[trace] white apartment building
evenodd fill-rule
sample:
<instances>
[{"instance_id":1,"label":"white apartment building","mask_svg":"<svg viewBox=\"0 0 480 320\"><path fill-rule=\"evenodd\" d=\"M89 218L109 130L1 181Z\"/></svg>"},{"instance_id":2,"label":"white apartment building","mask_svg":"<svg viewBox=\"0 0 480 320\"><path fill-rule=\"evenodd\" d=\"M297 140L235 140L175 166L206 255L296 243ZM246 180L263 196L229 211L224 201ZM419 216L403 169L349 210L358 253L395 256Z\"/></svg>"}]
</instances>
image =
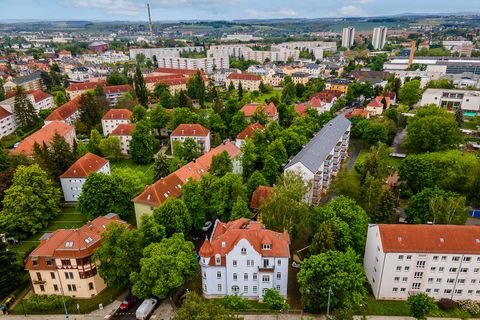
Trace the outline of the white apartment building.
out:
<instances>
[{"instance_id":1,"label":"white apartment building","mask_svg":"<svg viewBox=\"0 0 480 320\"><path fill-rule=\"evenodd\" d=\"M223 42L236 41L245 42L262 40L264 38L258 37L256 37L250 34L229 34L227 35L226 35L220 39Z\"/></svg>"},{"instance_id":2,"label":"white apartment building","mask_svg":"<svg viewBox=\"0 0 480 320\"><path fill-rule=\"evenodd\" d=\"M126 62L130 60L129 56L126 55L122 52L118 51L109 51L99 54L85 54L80 57L80 61L83 63L87 63L85 62L96 64L114 64L119 63Z\"/></svg>"},{"instance_id":3,"label":"white apartment building","mask_svg":"<svg viewBox=\"0 0 480 320\"><path fill-rule=\"evenodd\" d=\"M158 59L162 57L169 57L173 58L175 57L179 57L181 52L203 52L204 48L201 46L192 46L190 47L183 47L161 48L131 48L129 51L130 59L135 60L137 55L142 54L146 57L145 58L153 60L154 55Z\"/></svg>"},{"instance_id":4,"label":"white apartment building","mask_svg":"<svg viewBox=\"0 0 480 320\"><path fill-rule=\"evenodd\" d=\"M342 39L342 47L349 48L350 48L354 45L355 33L355 28L353 27L346 27L348 28L343 28Z\"/></svg>"},{"instance_id":5,"label":"white apartment building","mask_svg":"<svg viewBox=\"0 0 480 320\"><path fill-rule=\"evenodd\" d=\"M32 104L34 108L37 113L41 110L47 109L51 109L55 108L54 100L52 96L40 90L33 90L31 91L25 91L25 94ZM0 106L4 107L9 113L14 113L15 96L7 99L0 102Z\"/></svg>"},{"instance_id":6,"label":"white apartment building","mask_svg":"<svg viewBox=\"0 0 480 320\"><path fill-rule=\"evenodd\" d=\"M295 60L299 58L300 51L295 49L281 48L282 47L272 46L270 51L254 50L246 45L240 45L223 45L211 46L207 52L207 56L233 56L237 58L243 57L246 60L252 60L257 61L260 63L264 63L267 61L273 62L278 61L286 62L290 59Z\"/></svg>"},{"instance_id":7,"label":"white apartment building","mask_svg":"<svg viewBox=\"0 0 480 320\"><path fill-rule=\"evenodd\" d=\"M329 187L334 176L339 172L342 162L347 158L351 124L343 115L339 115L324 126L302 149L284 168L285 173L289 171L301 175L306 184L310 182L312 186L306 195L304 199L306 203L315 205L319 203L325 192Z\"/></svg>"},{"instance_id":8,"label":"white apartment building","mask_svg":"<svg viewBox=\"0 0 480 320\"><path fill-rule=\"evenodd\" d=\"M202 277L202 285L203 295L208 298L221 297L228 295L240 295L245 298L262 300L264 295L268 289L276 289L282 296L287 297L288 271L290 253L289 246L290 242L288 234L275 232L266 229L261 223L244 218L226 223L216 220L210 240L206 239L199 251Z\"/></svg>"},{"instance_id":9,"label":"white apartment building","mask_svg":"<svg viewBox=\"0 0 480 320\"><path fill-rule=\"evenodd\" d=\"M172 155L174 150L173 146L175 141L184 142L188 138L193 139L197 144L202 154L209 152L211 147L210 140L211 140L210 131L206 128L199 124L181 124L170 134L170 139L172 147Z\"/></svg>"},{"instance_id":10,"label":"white apartment building","mask_svg":"<svg viewBox=\"0 0 480 320\"><path fill-rule=\"evenodd\" d=\"M196 58L164 57L157 58L159 68L185 69L198 70L202 70L207 73L211 73L217 69L222 69L229 68L229 56L212 56L214 57L200 58Z\"/></svg>"},{"instance_id":11,"label":"white apartment building","mask_svg":"<svg viewBox=\"0 0 480 320\"><path fill-rule=\"evenodd\" d=\"M4 108L0 106L0 138L1 138L12 133L16 130L16 124L14 115L10 112L8 111Z\"/></svg>"},{"instance_id":12,"label":"white apartment building","mask_svg":"<svg viewBox=\"0 0 480 320\"><path fill-rule=\"evenodd\" d=\"M427 89L422 96L421 105L435 104L440 107L445 108L449 111L454 111L460 108L466 116L473 116L477 115L480 111L480 91L463 90L449 89Z\"/></svg>"},{"instance_id":13,"label":"white apartment building","mask_svg":"<svg viewBox=\"0 0 480 320\"><path fill-rule=\"evenodd\" d=\"M127 155L129 154L129 150L130 142L132 139L132 134L135 129L135 124L119 124L110 134L111 136L115 136L119 138L120 140L121 150L122 154Z\"/></svg>"},{"instance_id":14,"label":"white apartment building","mask_svg":"<svg viewBox=\"0 0 480 320\"><path fill-rule=\"evenodd\" d=\"M406 300L411 295L421 292L426 293L437 300L444 298L456 300L464 300L469 299L480 302L480 226L434 225L369 225L364 258L364 267L366 275L376 299L394 300L392 299Z\"/></svg>"},{"instance_id":15,"label":"white apartment building","mask_svg":"<svg viewBox=\"0 0 480 320\"><path fill-rule=\"evenodd\" d=\"M472 41L460 40L462 41L451 41L445 40L447 41L442 41L442 45L448 50L459 55L461 57L471 57L471 56L473 49L473 45Z\"/></svg>"},{"instance_id":16,"label":"white apartment building","mask_svg":"<svg viewBox=\"0 0 480 320\"><path fill-rule=\"evenodd\" d=\"M236 90L237 88L238 90L240 83L241 85L243 90L252 91L259 90L260 83L262 82L262 77L257 75L247 74L235 73L231 73L227 78L226 88L228 88L232 82Z\"/></svg>"},{"instance_id":17,"label":"white apartment building","mask_svg":"<svg viewBox=\"0 0 480 320\"><path fill-rule=\"evenodd\" d=\"M65 202L76 202L82 191L83 184L84 184L88 175L92 173L99 173L110 174L110 166L109 161L92 153L87 153L76 161L71 167L60 176L60 180L64 196Z\"/></svg>"},{"instance_id":18,"label":"white apartment building","mask_svg":"<svg viewBox=\"0 0 480 320\"><path fill-rule=\"evenodd\" d=\"M377 27L373 29L372 45L375 50L382 50L386 43L387 33L388 28L383 26L381 27Z\"/></svg>"},{"instance_id":19,"label":"white apartment building","mask_svg":"<svg viewBox=\"0 0 480 320\"><path fill-rule=\"evenodd\" d=\"M104 87L105 96L111 106L115 106L117 103L119 98L124 94L129 92L133 92L133 89L131 85L116 85L114 86L108 86Z\"/></svg>"},{"instance_id":20,"label":"white apartment building","mask_svg":"<svg viewBox=\"0 0 480 320\"><path fill-rule=\"evenodd\" d=\"M106 136L112 133L114 129L115 129L121 124L130 124L131 122L132 112L127 109L111 109L103 116L101 121L102 125L103 134Z\"/></svg>"}]
</instances>

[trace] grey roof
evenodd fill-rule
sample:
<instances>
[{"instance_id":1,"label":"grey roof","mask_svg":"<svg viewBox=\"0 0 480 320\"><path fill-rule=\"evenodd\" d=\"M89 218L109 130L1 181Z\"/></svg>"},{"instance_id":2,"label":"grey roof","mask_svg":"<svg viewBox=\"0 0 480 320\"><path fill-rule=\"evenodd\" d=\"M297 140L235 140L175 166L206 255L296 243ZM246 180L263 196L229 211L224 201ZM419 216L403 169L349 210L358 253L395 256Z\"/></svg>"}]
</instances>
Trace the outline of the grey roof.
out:
<instances>
[{"instance_id":1,"label":"grey roof","mask_svg":"<svg viewBox=\"0 0 480 320\"><path fill-rule=\"evenodd\" d=\"M36 71L32 73L27 75L16 78L13 81L15 84L20 85L24 83L39 79L41 78L41 73L40 71Z\"/></svg>"},{"instance_id":2,"label":"grey roof","mask_svg":"<svg viewBox=\"0 0 480 320\"><path fill-rule=\"evenodd\" d=\"M321 165L326 159L341 137L349 127L350 121L341 114L326 124L303 148L285 167L284 170L285 170L297 163L301 163L313 173L317 172Z\"/></svg>"}]
</instances>

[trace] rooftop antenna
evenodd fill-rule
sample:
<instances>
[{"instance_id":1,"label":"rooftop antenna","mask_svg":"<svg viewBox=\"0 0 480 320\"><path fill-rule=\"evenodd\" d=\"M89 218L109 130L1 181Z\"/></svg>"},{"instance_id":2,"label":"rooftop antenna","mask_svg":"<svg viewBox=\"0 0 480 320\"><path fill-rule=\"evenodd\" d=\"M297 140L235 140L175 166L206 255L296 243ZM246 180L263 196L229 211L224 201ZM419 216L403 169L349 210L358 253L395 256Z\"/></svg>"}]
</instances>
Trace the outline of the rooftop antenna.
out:
<instances>
[{"instance_id":1,"label":"rooftop antenna","mask_svg":"<svg viewBox=\"0 0 480 320\"><path fill-rule=\"evenodd\" d=\"M151 16L150 9L150 5L147 1L147 6L149 21L149 28L151 40L153 40L153 32Z\"/></svg>"}]
</instances>

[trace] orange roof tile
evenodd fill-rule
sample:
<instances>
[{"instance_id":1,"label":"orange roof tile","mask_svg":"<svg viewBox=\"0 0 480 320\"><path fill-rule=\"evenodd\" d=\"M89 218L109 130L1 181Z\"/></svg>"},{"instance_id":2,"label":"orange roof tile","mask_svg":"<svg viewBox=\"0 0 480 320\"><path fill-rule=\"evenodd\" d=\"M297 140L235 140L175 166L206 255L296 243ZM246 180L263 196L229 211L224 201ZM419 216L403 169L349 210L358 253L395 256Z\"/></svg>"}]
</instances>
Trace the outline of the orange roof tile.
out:
<instances>
[{"instance_id":1,"label":"orange roof tile","mask_svg":"<svg viewBox=\"0 0 480 320\"><path fill-rule=\"evenodd\" d=\"M182 69L164 68L157 68L155 71L155 72L160 73L175 74L188 75L194 75L200 70L188 69ZM203 73L205 72L201 71L202 74L205 74Z\"/></svg>"},{"instance_id":2,"label":"orange roof tile","mask_svg":"<svg viewBox=\"0 0 480 320\"><path fill-rule=\"evenodd\" d=\"M262 125L258 122L254 122L256 123L251 124L246 127L238 134L236 138L243 140L252 137L255 130L261 130L263 131L265 129L263 125Z\"/></svg>"},{"instance_id":3,"label":"orange roof tile","mask_svg":"<svg viewBox=\"0 0 480 320\"><path fill-rule=\"evenodd\" d=\"M133 113L130 110L126 109L111 109L107 111L107 112L102 118L102 120L123 120L130 119Z\"/></svg>"},{"instance_id":4,"label":"orange roof tile","mask_svg":"<svg viewBox=\"0 0 480 320\"><path fill-rule=\"evenodd\" d=\"M35 103L42 101L51 97L52 96L40 90L35 90L33 91L26 91L25 93L33 96Z\"/></svg>"},{"instance_id":5,"label":"orange roof tile","mask_svg":"<svg viewBox=\"0 0 480 320\"><path fill-rule=\"evenodd\" d=\"M45 120L46 121L64 121L74 114L74 113L78 111L80 106L79 102L81 97L79 96L74 99L66 103L53 111Z\"/></svg>"},{"instance_id":6,"label":"orange roof tile","mask_svg":"<svg viewBox=\"0 0 480 320\"><path fill-rule=\"evenodd\" d=\"M246 117L252 117L256 111L260 106L260 104L256 103L251 103L243 106L240 110L245 116Z\"/></svg>"},{"instance_id":7,"label":"orange roof tile","mask_svg":"<svg viewBox=\"0 0 480 320\"><path fill-rule=\"evenodd\" d=\"M268 186L259 186L252 194L252 196L250 204L250 208L257 210L259 209L262 201L267 200L270 196L273 190L273 188Z\"/></svg>"},{"instance_id":8,"label":"orange roof tile","mask_svg":"<svg viewBox=\"0 0 480 320\"><path fill-rule=\"evenodd\" d=\"M43 127L29 136L23 139L18 146L18 147L11 151L11 155L17 155L21 154L30 155L33 153L33 149L35 142L41 145L45 142L48 145L50 145L52 139L56 132L57 133L62 136L66 135L70 132L75 130L75 128L65 123L61 122L54 121Z\"/></svg>"},{"instance_id":9,"label":"orange roof tile","mask_svg":"<svg viewBox=\"0 0 480 320\"><path fill-rule=\"evenodd\" d=\"M358 117L363 117L368 118L369 114L368 110L363 109L359 108L357 108L355 109L346 115L347 118Z\"/></svg>"},{"instance_id":10,"label":"orange roof tile","mask_svg":"<svg viewBox=\"0 0 480 320\"><path fill-rule=\"evenodd\" d=\"M295 105L295 111L302 117L306 115L307 111L307 109L304 103L300 103Z\"/></svg>"},{"instance_id":11,"label":"orange roof tile","mask_svg":"<svg viewBox=\"0 0 480 320\"><path fill-rule=\"evenodd\" d=\"M109 162L107 160L92 153L87 153L79 159L65 172L59 178L85 178L91 173L95 173Z\"/></svg>"},{"instance_id":12,"label":"orange roof tile","mask_svg":"<svg viewBox=\"0 0 480 320\"><path fill-rule=\"evenodd\" d=\"M199 124L180 124L171 134L171 136L197 136L195 137L201 136L205 137L209 135L209 130L201 125Z\"/></svg>"},{"instance_id":13,"label":"orange roof tile","mask_svg":"<svg viewBox=\"0 0 480 320\"><path fill-rule=\"evenodd\" d=\"M108 86L104 87L104 90L105 94L121 93L134 91L131 85L116 85L114 86Z\"/></svg>"},{"instance_id":14,"label":"orange roof tile","mask_svg":"<svg viewBox=\"0 0 480 320\"><path fill-rule=\"evenodd\" d=\"M184 75L180 74L172 74L174 75L169 74L168 75L164 75L154 76L156 75L148 76L144 77L145 82L148 83L158 83L162 82L166 83L166 81L175 80L182 80L187 79Z\"/></svg>"},{"instance_id":15,"label":"orange roof tile","mask_svg":"<svg viewBox=\"0 0 480 320\"><path fill-rule=\"evenodd\" d=\"M11 113L2 107L0 105L0 119L3 119L8 117L12 115L12 113Z\"/></svg>"},{"instance_id":16,"label":"orange roof tile","mask_svg":"<svg viewBox=\"0 0 480 320\"><path fill-rule=\"evenodd\" d=\"M271 117L276 117L278 114L277 109L274 103L272 102L270 102L270 103L265 106L264 105L263 111L268 117L273 118Z\"/></svg>"},{"instance_id":17,"label":"orange roof tile","mask_svg":"<svg viewBox=\"0 0 480 320\"><path fill-rule=\"evenodd\" d=\"M252 74L233 73L232 73L228 75L227 79L234 80L243 80L256 81L260 81L262 80L261 76Z\"/></svg>"},{"instance_id":18,"label":"orange roof tile","mask_svg":"<svg viewBox=\"0 0 480 320\"><path fill-rule=\"evenodd\" d=\"M216 220L213 233L210 239L210 244L214 253L210 256L201 256L204 257L209 257L213 258L217 254L223 257L231 251L236 246L239 241L243 239L247 240L258 253L264 256L271 257L275 257L290 258L290 249L289 251L290 240L288 234L276 232L266 229L260 222L252 221L245 218L243 218L226 223ZM264 244L271 245L270 249L263 249ZM214 265L214 258L209 262Z\"/></svg>"},{"instance_id":19,"label":"orange roof tile","mask_svg":"<svg viewBox=\"0 0 480 320\"><path fill-rule=\"evenodd\" d=\"M111 135L114 136L131 136L136 126L135 124L120 124L112 131Z\"/></svg>"},{"instance_id":20,"label":"orange roof tile","mask_svg":"<svg viewBox=\"0 0 480 320\"><path fill-rule=\"evenodd\" d=\"M105 87L106 85L107 84L103 81L98 81L100 82L91 82L75 83L71 83L66 90L67 91L79 91L94 90L97 86L98 85Z\"/></svg>"},{"instance_id":21,"label":"orange roof tile","mask_svg":"<svg viewBox=\"0 0 480 320\"><path fill-rule=\"evenodd\" d=\"M480 254L480 226L438 225L406 225L396 224L392 225L380 224L378 226L384 252L414 252L423 253Z\"/></svg>"}]
</instances>

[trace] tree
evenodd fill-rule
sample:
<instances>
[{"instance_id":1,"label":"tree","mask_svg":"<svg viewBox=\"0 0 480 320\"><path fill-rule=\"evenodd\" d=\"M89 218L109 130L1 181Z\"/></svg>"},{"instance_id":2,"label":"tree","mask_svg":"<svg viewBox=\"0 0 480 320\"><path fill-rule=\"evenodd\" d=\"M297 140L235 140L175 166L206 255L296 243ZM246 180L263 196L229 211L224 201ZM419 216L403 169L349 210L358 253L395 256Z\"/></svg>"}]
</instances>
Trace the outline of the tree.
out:
<instances>
[{"instance_id":1,"label":"tree","mask_svg":"<svg viewBox=\"0 0 480 320\"><path fill-rule=\"evenodd\" d=\"M284 297L280 295L280 294L277 290L273 289L268 289L263 296L263 301L268 305L270 309L275 310L285 310L289 308L289 306L286 302Z\"/></svg>"},{"instance_id":2,"label":"tree","mask_svg":"<svg viewBox=\"0 0 480 320\"><path fill-rule=\"evenodd\" d=\"M258 160L258 156L255 145L251 139L246 139L244 143L240 146L242 156L241 159L243 171L243 176L246 178L250 177L252 174L256 169L257 164Z\"/></svg>"},{"instance_id":3,"label":"tree","mask_svg":"<svg viewBox=\"0 0 480 320\"><path fill-rule=\"evenodd\" d=\"M90 137L88 142L87 145L87 149L90 150L88 151L97 155L101 155L100 145L102 138L101 134L96 129L92 129L90 133Z\"/></svg>"},{"instance_id":4,"label":"tree","mask_svg":"<svg viewBox=\"0 0 480 320\"><path fill-rule=\"evenodd\" d=\"M168 161L169 171L172 172L173 172L179 169L188 163L187 162L187 161L179 157L174 156L174 157L169 159Z\"/></svg>"},{"instance_id":5,"label":"tree","mask_svg":"<svg viewBox=\"0 0 480 320\"><path fill-rule=\"evenodd\" d=\"M107 77L106 82L107 80L107 85L111 86L118 85L123 85L128 84L128 77L122 74L117 71L115 71L110 74Z\"/></svg>"},{"instance_id":6,"label":"tree","mask_svg":"<svg viewBox=\"0 0 480 320\"><path fill-rule=\"evenodd\" d=\"M377 223L393 223L397 222L397 214L395 210L399 205L399 202L397 197L391 190L387 189L383 190L380 197L377 211L373 213L370 213L371 221Z\"/></svg>"},{"instance_id":7,"label":"tree","mask_svg":"<svg viewBox=\"0 0 480 320\"><path fill-rule=\"evenodd\" d=\"M176 314L173 320L234 320L239 318L227 310L214 300L206 299L201 297L193 291L187 291L185 300L182 306L178 309Z\"/></svg>"},{"instance_id":8,"label":"tree","mask_svg":"<svg viewBox=\"0 0 480 320\"><path fill-rule=\"evenodd\" d=\"M349 225L345 222L336 217L323 222L320 226L317 232L314 236L309 250L311 254L318 254L332 250L347 252L345 251L352 246L352 239L350 233L350 229Z\"/></svg>"},{"instance_id":9,"label":"tree","mask_svg":"<svg viewBox=\"0 0 480 320\"><path fill-rule=\"evenodd\" d=\"M203 226L207 218L208 208L208 204L205 199L208 193L208 190L204 190L205 182L204 184L203 179L199 181L192 180L188 181L182 188L182 199L191 215L193 228L196 230L200 230Z\"/></svg>"},{"instance_id":10,"label":"tree","mask_svg":"<svg viewBox=\"0 0 480 320\"><path fill-rule=\"evenodd\" d=\"M162 178L165 177L170 174L169 165L167 157L162 153L157 153L156 157L155 155L155 160L153 168L154 174L154 181L157 181Z\"/></svg>"},{"instance_id":11,"label":"tree","mask_svg":"<svg viewBox=\"0 0 480 320\"><path fill-rule=\"evenodd\" d=\"M415 194L421 191L426 188L432 188L435 186L437 179L436 168L433 162L426 158L422 156L418 155L410 155L400 164L399 171L400 179L411 192L411 193Z\"/></svg>"},{"instance_id":12,"label":"tree","mask_svg":"<svg viewBox=\"0 0 480 320\"><path fill-rule=\"evenodd\" d=\"M428 88L447 89L454 89L455 87L453 81L447 78L441 78L443 79L436 80L432 80L427 83L425 87L426 89Z\"/></svg>"},{"instance_id":13,"label":"tree","mask_svg":"<svg viewBox=\"0 0 480 320\"><path fill-rule=\"evenodd\" d=\"M95 95L91 92L87 91L88 92L82 94L79 100L79 116L76 126L81 133L86 133L91 132L91 130L99 126L103 115L105 106L100 105L99 101Z\"/></svg>"},{"instance_id":14,"label":"tree","mask_svg":"<svg viewBox=\"0 0 480 320\"><path fill-rule=\"evenodd\" d=\"M140 105L138 105L133 108L132 117L132 121L135 123L137 123L145 119L147 113L146 109L142 106Z\"/></svg>"},{"instance_id":15,"label":"tree","mask_svg":"<svg viewBox=\"0 0 480 320\"><path fill-rule=\"evenodd\" d=\"M52 139L52 142L50 148L46 148L46 150L44 145L44 153L50 158L44 160L52 165L48 168L43 168L48 172L55 178L59 177L63 173L72 165L75 160L75 156L74 151L68 143L63 136L59 135L56 131Z\"/></svg>"},{"instance_id":16,"label":"tree","mask_svg":"<svg viewBox=\"0 0 480 320\"><path fill-rule=\"evenodd\" d=\"M372 144L382 143L386 143L388 139L388 134L387 129L383 124L379 123L375 123L369 122L367 126L363 129L362 138L368 143L374 145Z\"/></svg>"},{"instance_id":17,"label":"tree","mask_svg":"<svg viewBox=\"0 0 480 320\"><path fill-rule=\"evenodd\" d=\"M366 290L364 285L366 281L363 268L359 261L359 257L353 250L349 249L344 253L336 251L330 251L317 255L313 255L302 261L301 268L297 276L297 280L299 285L303 303L309 310L316 311L326 308L328 299L329 290L332 289L331 300L331 307L335 308L340 307L352 307L360 304L363 300L366 294Z\"/></svg>"},{"instance_id":18,"label":"tree","mask_svg":"<svg viewBox=\"0 0 480 320\"><path fill-rule=\"evenodd\" d=\"M160 106L155 106L150 112L150 120L153 128L157 130L157 131L166 128L168 123L170 120L170 116L166 109Z\"/></svg>"},{"instance_id":19,"label":"tree","mask_svg":"<svg viewBox=\"0 0 480 320\"><path fill-rule=\"evenodd\" d=\"M288 105L294 102L296 102L295 101L297 97L295 84L290 76L286 76L283 81L283 88L281 98L281 102L282 102Z\"/></svg>"},{"instance_id":20,"label":"tree","mask_svg":"<svg viewBox=\"0 0 480 320\"><path fill-rule=\"evenodd\" d=\"M271 155L267 154L264 159L263 162L263 166L262 173L265 178L270 185L274 184L281 172L282 166L282 164L278 162L278 160Z\"/></svg>"},{"instance_id":21,"label":"tree","mask_svg":"<svg viewBox=\"0 0 480 320\"><path fill-rule=\"evenodd\" d=\"M412 316L419 320L423 320L427 319L427 315L434 310L436 306L434 298L430 297L425 293L422 292L415 294L408 297L407 302L410 308L410 312Z\"/></svg>"},{"instance_id":22,"label":"tree","mask_svg":"<svg viewBox=\"0 0 480 320\"><path fill-rule=\"evenodd\" d=\"M132 134L132 139L130 143L130 154L132 159L135 163L142 164L146 164L151 162L153 158L155 150L158 146L158 140L154 137L150 123L146 121L141 121L136 124L136 126Z\"/></svg>"},{"instance_id":23,"label":"tree","mask_svg":"<svg viewBox=\"0 0 480 320\"><path fill-rule=\"evenodd\" d=\"M32 102L28 98L23 87L17 86L15 90L14 110L15 118L17 125L24 130L28 131L34 128L38 124L40 120L34 108Z\"/></svg>"},{"instance_id":24,"label":"tree","mask_svg":"<svg viewBox=\"0 0 480 320\"><path fill-rule=\"evenodd\" d=\"M203 107L204 106L205 98L205 90L206 92L205 84L203 78L203 77L200 71L197 71L197 72L194 77L189 80L187 84L187 91L188 95L190 98L198 100L199 104Z\"/></svg>"},{"instance_id":25,"label":"tree","mask_svg":"<svg viewBox=\"0 0 480 320\"><path fill-rule=\"evenodd\" d=\"M134 77L134 88L136 97L142 106L147 107L148 105L148 92L140 66L140 65L137 64Z\"/></svg>"},{"instance_id":26,"label":"tree","mask_svg":"<svg viewBox=\"0 0 480 320\"><path fill-rule=\"evenodd\" d=\"M199 147L196 141L192 138L186 138L183 142L177 141L176 140L173 144L173 153L180 158L185 160L185 161L189 162L199 157L201 154Z\"/></svg>"},{"instance_id":27,"label":"tree","mask_svg":"<svg viewBox=\"0 0 480 320\"><path fill-rule=\"evenodd\" d=\"M7 249L7 243L0 241L0 298L6 297L9 294L19 285L22 269L21 265L17 263L17 260L15 252Z\"/></svg>"},{"instance_id":28,"label":"tree","mask_svg":"<svg viewBox=\"0 0 480 320\"><path fill-rule=\"evenodd\" d=\"M143 250L143 257L140 261L140 272L131 272L130 279L133 284L132 289L132 293L136 296L142 298L146 298L153 295L160 298L165 298L172 289L179 288L188 277L192 276L198 265L195 255L195 248L192 242L184 240L184 235L176 233L170 238L163 239L160 243L154 243L150 245Z\"/></svg>"},{"instance_id":29,"label":"tree","mask_svg":"<svg viewBox=\"0 0 480 320\"><path fill-rule=\"evenodd\" d=\"M418 101L420 98L422 93L421 90L421 84L419 80L412 80L407 82L400 88L399 93L399 101L404 104L411 106L415 105Z\"/></svg>"},{"instance_id":30,"label":"tree","mask_svg":"<svg viewBox=\"0 0 480 320\"><path fill-rule=\"evenodd\" d=\"M156 222L161 225L165 227L166 236L170 236L175 233L188 233L192 226L192 219L189 211L183 200L176 198L168 198L160 207L155 209L153 213Z\"/></svg>"},{"instance_id":31,"label":"tree","mask_svg":"<svg viewBox=\"0 0 480 320\"><path fill-rule=\"evenodd\" d=\"M117 103L115 106L116 108L121 109L127 109L131 110L138 103L130 92L125 92L117 99Z\"/></svg>"},{"instance_id":32,"label":"tree","mask_svg":"<svg viewBox=\"0 0 480 320\"><path fill-rule=\"evenodd\" d=\"M62 91L55 91L53 94L54 102L56 106L61 106L68 102L68 100L66 94Z\"/></svg>"},{"instance_id":33,"label":"tree","mask_svg":"<svg viewBox=\"0 0 480 320\"><path fill-rule=\"evenodd\" d=\"M224 151L219 154L213 156L211 164L209 169L209 173L216 176L221 177L228 173L233 171L233 165L229 155L226 151Z\"/></svg>"},{"instance_id":34,"label":"tree","mask_svg":"<svg viewBox=\"0 0 480 320\"><path fill-rule=\"evenodd\" d=\"M153 215L143 215L141 219L141 223L138 231L141 236L142 242L142 248L146 247L152 243L157 243L164 239L166 235L165 226L158 224Z\"/></svg>"},{"instance_id":35,"label":"tree","mask_svg":"<svg viewBox=\"0 0 480 320\"><path fill-rule=\"evenodd\" d=\"M455 119L459 127L461 127L463 125L464 121L464 117L463 110L461 108L457 108L454 113Z\"/></svg>"},{"instance_id":36,"label":"tree","mask_svg":"<svg viewBox=\"0 0 480 320\"><path fill-rule=\"evenodd\" d=\"M243 113L238 111L235 114L232 118L230 125L230 135L233 136L237 136L248 124L248 122Z\"/></svg>"},{"instance_id":37,"label":"tree","mask_svg":"<svg viewBox=\"0 0 480 320\"><path fill-rule=\"evenodd\" d=\"M230 218L231 220L235 220L241 218L250 218L252 217L252 213L251 213L247 203L245 200L240 197L234 203L232 208L232 212Z\"/></svg>"},{"instance_id":38,"label":"tree","mask_svg":"<svg viewBox=\"0 0 480 320\"><path fill-rule=\"evenodd\" d=\"M97 266L99 274L108 286L120 289L132 285L128 278L132 272L139 270L139 263L141 256L142 243L137 231L131 231L124 224L111 223L106 226L105 230L101 235L102 240L101 245L94 253L93 259L100 262Z\"/></svg>"},{"instance_id":39,"label":"tree","mask_svg":"<svg viewBox=\"0 0 480 320\"><path fill-rule=\"evenodd\" d=\"M114 136L110 136L106 138L101 140L99 147L101 151L104 156L113 160L118 160L121 156L121 148L120 139Z\"/></svg>"},{"instance_id":40,"label":"tree","mask_svg":"<svg viewBox=\"0 0 480 320\"><path fill-rule=\"evenodd\" d=\"M241 82L239 82L238 87L238 99L240 102L243 98L243 87Z\"/></svg>"},{"instance_id":41,"label":"tree","mask_svg":"<svg viewBox=\"0 0 480 320\"><path fill-rule=\"evenodd\" d=\"M46 172L41 169L36 163L30 166L19 166L14 174L12 186L5 191L5 196L2 202L4 208L0 213L0 230L6 231L6 233L19 238L24 238L46 228L49 221L60 213L59 207L61 196L61 192L54 182L50 180Z\"/></svg>"},{"instance_id":42,"label":"tree","mask_svg":"<svg viewBox=\"0 0 480 320\"><path fill-rule=\"evenodd\" d=\"M247 196L250 200L252 194L257 188L258 187L262 185L267 185L267 182L265 178L260 171L256 171L251 174L252 175L248 178L246 190L247 188Z\"/></svg>"}]
</instances>

